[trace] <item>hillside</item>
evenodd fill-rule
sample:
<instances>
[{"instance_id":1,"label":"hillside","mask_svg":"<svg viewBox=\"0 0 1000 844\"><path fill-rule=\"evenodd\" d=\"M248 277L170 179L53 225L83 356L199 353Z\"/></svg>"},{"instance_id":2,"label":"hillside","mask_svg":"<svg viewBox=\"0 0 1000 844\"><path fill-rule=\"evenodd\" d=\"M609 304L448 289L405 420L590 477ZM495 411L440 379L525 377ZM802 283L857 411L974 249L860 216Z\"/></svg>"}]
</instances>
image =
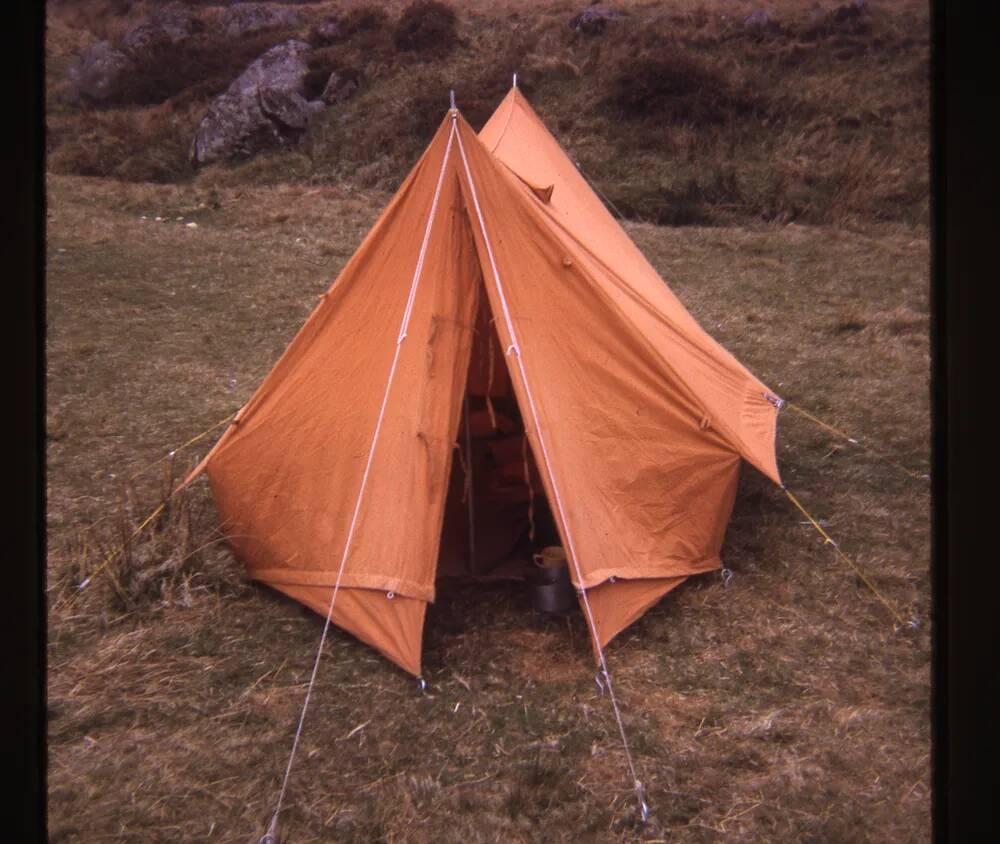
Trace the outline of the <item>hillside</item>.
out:
<instances>
[{"instance_id":1,"label":"hillside","mask_svg":"<svg viewBox=\"0 0 1000 844\"><path fill-rule=\"evenodd\" d=\"M475 2L455 4L454 24L431 12L408 24L403 2L289 4L298 22L234 38L227 35L221 5L192 4L198 25L189 38L138 51L135 68L119 91L97 104L75 100L67 75L80 51L102 38L113 47L164 4L118 0L67 0L49 3L47 48L49 168L52 172L144 181L234 185L290 182L391 191L398 185L442 117L451 88L472 126L480 126L510 86L512 73L562 142L621 215L670 225L742 223L755 220L847 224L879 221L928 222L929 26L927 4L910 0L848 4L796 1L762 7L742 0L696 3L618 2L609 7L620 14L591 35L569 25L586 3ZM334 70L357 85L349 97L316 115L295 145L245 160L196 170L190 159L191 141L210 103L255 57L294 36L310 43L310 82L320 87Z\"/></svg>"}]
</instances>

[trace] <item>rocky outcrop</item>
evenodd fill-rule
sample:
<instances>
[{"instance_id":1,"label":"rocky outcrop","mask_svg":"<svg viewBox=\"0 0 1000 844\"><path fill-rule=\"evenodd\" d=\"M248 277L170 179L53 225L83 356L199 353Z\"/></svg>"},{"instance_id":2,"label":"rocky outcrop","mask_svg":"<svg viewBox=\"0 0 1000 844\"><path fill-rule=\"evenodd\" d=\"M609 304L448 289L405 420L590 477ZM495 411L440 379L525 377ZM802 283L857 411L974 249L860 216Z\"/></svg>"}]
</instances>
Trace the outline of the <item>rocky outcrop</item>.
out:
<instances>
[{"instance_id":1,"label":"rocky outcrop","mask_svg":"<svg viewBox=\"0 0 1000 844\"><path fill-rule=\"evenodd\" d=\"M198 127L191 148L191 160L197 165L228 159L248 157L266 149L291 146L298 141L313 115L324 108L323 102L306 100L305 80L309 71L305 58L310 48L305 42L293 39L270 49L247 67L225 92L214 100Z\"/></svg>"},{"instance_id":2,"label":"rocky outcrop","mask_svg":"<svg viewBox=\"0 0 1000 844\"><path fill-rule=\"evenodd\" d=\"M242 3L238 5L229 6L221 15L220 23L226 35L233 38L272 29L297 27L301 21L298 11L285 6L266 3Z\"/></svg>"},{"instance_id":3,"label":"rocky outcrop","mask_svg":"<svg viewBox=\"0 0 1000 844\"><path fill-rule=\"evenodd\" d=\"M341 72L334 71L330 75L321 95L321 100L328 105L335 105L348 99L357 89L359 85L357 77Z\"/></svg>"},{"instance_id":4,"label":"rocky outcrop","mask_svg":"<svg viewBox=\"0 0 1000 844\"><path fill-rule=\"evenodd\" d=\"M623 16L622 12L599 6L592 6L573 17L569 22L570 28L592 36L603 34L609 21L615 20Z\"/></svg>"},{"instance_id":5,"label":"rocky outcrop","mask_svg":"<svg viewBox=\"0 0 1000 844\"><path fill-rule=\"evenodd\" d=\"M69 68L68 72L71 93L79 98L96 103L114 102L121 97L133 68L132 60L124 51L114 48L106 41L100 41L92 44L83 51Z\"/></svg>"},{"instance_id":6,"label":"rocky outcrop","mask_svg":"<svg viewBox=\"0 0 1000 844\"><path fill-rule=\"evenodd\" d=\"M121 47L129 51L137 51L156 45L181 42L192 35L204 30L204 24L199 17L179 3L174 3L154 12L142 23L131 29L122 37Z\"/></svg>"},{"instance_id":7,"label":"rocky outcrop","mask_svg":"<svg viewBox=\"0 0 1000 844\"><path fill-rule=\"evenodd\" d=\"M752 32L761 33L774 33L779 31L780 27L775 23L766 10L762 9L757 9L749 14L744 20L743 24L746 29Z\"/></svg>"}]
</instances>

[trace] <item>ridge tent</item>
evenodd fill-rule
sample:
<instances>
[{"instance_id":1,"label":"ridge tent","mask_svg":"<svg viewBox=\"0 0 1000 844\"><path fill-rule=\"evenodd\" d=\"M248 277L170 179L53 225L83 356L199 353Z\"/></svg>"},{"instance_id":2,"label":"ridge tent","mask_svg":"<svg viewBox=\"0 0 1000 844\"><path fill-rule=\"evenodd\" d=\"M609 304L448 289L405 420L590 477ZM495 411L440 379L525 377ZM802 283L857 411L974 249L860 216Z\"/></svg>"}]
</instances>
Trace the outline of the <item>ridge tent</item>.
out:
<instances>
[{"instance_id":1,"label":"ridge tent","mask_svg":"<svg viewBox=\"0 0 1000 844\"><path fill-rule=\"evenodd\" d=\"M741 458L780 484L774 447L779 399L701 329L593 192L515 86L477 136L454 106L391 202L266 378L185 484L205 471L230 543L252 577L300 601L419 677L425 606L435 599L436 578L449 574L496 575L534 517L548 507L597 650L689 576L720 568L719 551L734 501Z\"/></svg>"}]
</instances>

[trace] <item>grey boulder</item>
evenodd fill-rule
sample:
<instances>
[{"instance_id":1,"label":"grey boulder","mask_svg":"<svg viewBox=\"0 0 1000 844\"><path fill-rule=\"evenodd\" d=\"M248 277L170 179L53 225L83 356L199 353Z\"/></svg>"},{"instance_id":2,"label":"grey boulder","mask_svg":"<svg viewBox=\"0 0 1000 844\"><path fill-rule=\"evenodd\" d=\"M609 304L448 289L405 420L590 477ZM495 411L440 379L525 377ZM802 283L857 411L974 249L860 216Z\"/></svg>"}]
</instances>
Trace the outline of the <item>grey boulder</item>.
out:
<instances>
[{"instance_id":1,"label":"grey boulder","mask_svg":"<svg viewBox=\"0 0 1000 844\"><path fill-rule=\"evenodd\" d=\"M246 158L266 149L288 147L298 141L313 115L324 108L321 101L308 101L305 96L305 79L308 72L305 56L310 48L306 43L293 39L272 48L252 62L224 93L215 99L198 126L191 148L191 159L196 164L206 164L225 159Z\"/></svg>"},{"instance_id":2,"label":"grey boulder","mask_svg":"<svg viewBox=\"0 0 1000 844\"><path fill-rule=\"evenodd\" d=\"M194 34L204 30L204 25L200 18L179 3L174 3L152 13L144 22L134 27L122 37L121 46L127 50L134 51L156 45L167 43L179 43Z\"/></svg>"},{"instance_id":3,"label":"grey boulder","mask_svg":"<svg viewBox=\"0 0 1000 844\"><path fill-rule=\"evenodd\" d=\"M334 71L330 75L321 95L321 100L328 105L333 105L345 101L358 89L358 79Z\"/></svg>"},{"instance_id":4,"label":"grey boulder","mask_svg":"<svg viewBox=\"0 0 1000 844\"><path fill-rule=\"evenodd\" d=\"M111 47L108 41L98 41L85 48L69 68L68 73L71 92L80 98L99 103L112 101L121 96L130 74L133 70L133 61L124 51Z\"/></svg>"},{"instance_id":5,"label":"grey boulder","mask_svg":"<svg viewBox=\"0 0 1000 844\"><path fill-rule=\"evenodd\" d=\"M285 6L266 3L246 3L227 7L221 16L220 23L226 35L230 37L238 37L266 30L298 26L301 19L298 12Z\"/></svg>"},{"instance_id":6,"label":"grey boulder","mask_svg":"<svg viewBox=\"0 0 1000 844\"><path fill-rule=\"evenodd\" d=\"M592 36L603 34L608 22L623 17L623 12L599 6L592 6L573 17L568 24L570 28Z\"/></svg>"}]
</instances>

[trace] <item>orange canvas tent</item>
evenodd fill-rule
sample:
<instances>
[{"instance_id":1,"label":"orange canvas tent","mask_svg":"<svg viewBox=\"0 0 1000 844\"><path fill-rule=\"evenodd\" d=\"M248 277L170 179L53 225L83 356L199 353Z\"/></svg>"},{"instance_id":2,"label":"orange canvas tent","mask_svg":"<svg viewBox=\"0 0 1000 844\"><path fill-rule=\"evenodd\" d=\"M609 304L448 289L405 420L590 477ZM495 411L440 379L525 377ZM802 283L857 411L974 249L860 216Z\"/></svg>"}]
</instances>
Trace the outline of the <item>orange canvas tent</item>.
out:
<instances>
[{"instance_id":1,"label":"orange canvas tent","mask_svg":"<svg viewBox=\"0 0 1000 844\"><path fill-rule=\"evenodd\" d=\"M602 646L688 576L716 569L742 459L779 483L774 442L779 399L700 328L607 210L515 86L477 136L454 107L382 215L265 380L187 482L205 471L231 544L250 576L304 603L345 629L414 675L420 675L424 613L442 574L497 572L546 505L596 640Z\"/></svg>"}]
</instances>

